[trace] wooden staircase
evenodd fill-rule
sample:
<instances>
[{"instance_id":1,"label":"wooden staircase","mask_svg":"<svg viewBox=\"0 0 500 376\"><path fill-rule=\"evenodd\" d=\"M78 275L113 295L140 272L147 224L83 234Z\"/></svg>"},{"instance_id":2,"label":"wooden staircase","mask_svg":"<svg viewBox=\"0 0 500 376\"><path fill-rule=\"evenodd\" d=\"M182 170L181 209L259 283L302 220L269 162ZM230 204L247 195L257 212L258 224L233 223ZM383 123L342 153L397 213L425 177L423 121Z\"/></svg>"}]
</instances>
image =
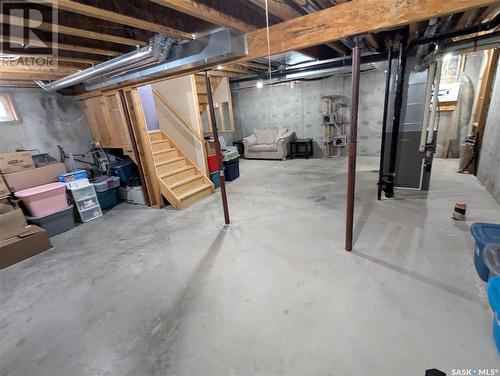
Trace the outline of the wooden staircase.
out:
<instances>
[{"instance_id":1,"label":"wooden staircase","mask_svg":"<svg viewBox=\"0 0 500 376\"><path fill-rule=\"evenodd\" d=\"M154 161L155 167L162 195L166 198L173 207L177 209L182 209L199 200L215 192L215 188L210 179L205 176L192 160L187 157L177 145L170 139L166 133L160 130L149 131L149 135Z\"/></svg>"}]
</instances>

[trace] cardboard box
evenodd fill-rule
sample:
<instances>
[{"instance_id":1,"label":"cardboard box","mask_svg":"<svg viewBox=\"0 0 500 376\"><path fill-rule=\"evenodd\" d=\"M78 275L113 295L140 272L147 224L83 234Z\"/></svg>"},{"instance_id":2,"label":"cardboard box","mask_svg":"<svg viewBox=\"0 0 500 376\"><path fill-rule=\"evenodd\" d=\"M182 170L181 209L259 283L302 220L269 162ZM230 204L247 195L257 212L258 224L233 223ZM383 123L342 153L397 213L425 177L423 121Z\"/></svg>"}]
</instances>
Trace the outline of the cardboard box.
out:
<instances>
[{"instance_id":1,"label":"cardboard box","mask_svg":"<svg viewBox=\"0 0 500 376\"><path fill-rule=\"evenodd\" d=\"M0 154L0 172L5 173L10 173L23 170L31 169L35 168L35 167L30 151L24 151L22 152L16 152L10 153Z\"/></svg>"},{"instance_id":2,"label":"cardboard box","mask_svg":"<svg viewBox=\"0 0 500 376\"><path fill-rule=\"evenodd\" d=\"M3 176L0 175L0 199L2 199L8 197L10 194L10 192L4 180Z\"/></svg>"},{"instance_id":3,"label":"cardboard box","mask_svg":"<svg viewBox=\"0 0 500 376\"><path fill-rule=\"evenodd\" d=\"M0 215L11 211L15 209L15 208L11 201L5 198L4 199L0 199Z\"/></svg>"},{"instance_id":4,"label":"cardboard box","mask_svg":"<svg viewBox=\"0 0 500 376\"><path fill-rule=\"evenodd\" d=\"M0 270L11 265L31 257L37 254L52 248L52 245L45 230L35 225L31 225L26 231L13 237L0 241Z\"/></svg>"},{"instance_id":5,"label":"cardboard box","mask_svg":"<svg viewBox=\"0 0 500 376\"><path fill-rule=\"evenodd\" d=\"M10 173L3 175L11 192L16 192L22 190L54 182L56 182L59 174L67 172L64 163L53 163L42 167Z\"/></svg>"},{"instance_id":6,"label":"cardboard box","mask_svg":"<svg viewBox=\"0 0 500 376\"><path fill-rule=\"evenodd\" d=\"M4 240L11 237L15 236L25 231L28 225L25 217L21 209L13 209L9 211L6 207L3 209L8 210L0 215L0 240Z\"/></svg>"}]
</instances>

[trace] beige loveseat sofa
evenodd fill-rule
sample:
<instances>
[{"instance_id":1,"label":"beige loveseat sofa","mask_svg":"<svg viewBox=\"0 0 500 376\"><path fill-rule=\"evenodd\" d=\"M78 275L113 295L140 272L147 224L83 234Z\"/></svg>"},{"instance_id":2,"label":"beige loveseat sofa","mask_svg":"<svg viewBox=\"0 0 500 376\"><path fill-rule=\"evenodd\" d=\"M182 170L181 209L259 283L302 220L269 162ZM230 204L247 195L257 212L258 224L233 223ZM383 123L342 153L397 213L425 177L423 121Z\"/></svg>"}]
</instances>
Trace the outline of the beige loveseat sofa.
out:
<instances>
[{"instance_id":1,"label":"beige loveseat sofa","mask_svg":"<svg viewBox=\"0 0 500 376\"><path fill-rule=\"evenodd\" d=\"M288 131L288 128L278 128L274 129L254 129L254 134L244 138L243 141L245 158L253 159L286 159L290 151L290 141L295 140L295 132Z\"/></svg>"}]
</instances>

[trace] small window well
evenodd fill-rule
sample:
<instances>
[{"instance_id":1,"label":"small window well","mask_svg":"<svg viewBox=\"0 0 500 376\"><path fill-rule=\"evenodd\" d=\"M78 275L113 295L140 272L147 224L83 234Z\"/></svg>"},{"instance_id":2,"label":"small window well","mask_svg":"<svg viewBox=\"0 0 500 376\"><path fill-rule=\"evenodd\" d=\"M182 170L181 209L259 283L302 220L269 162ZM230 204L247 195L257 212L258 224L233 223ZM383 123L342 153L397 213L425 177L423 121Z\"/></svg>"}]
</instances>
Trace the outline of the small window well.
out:
<instances>
[{"instance_id":1,"label":"small window well","mask_svg":"<svg viewBox=\"0 0 500 376\"><path fill-rule=\"evenodd\" d=\"M0 93L0 124L12 124L19 123L20 119L15 109L12 99L10 95Z\"/></svg>"}]
</instances>

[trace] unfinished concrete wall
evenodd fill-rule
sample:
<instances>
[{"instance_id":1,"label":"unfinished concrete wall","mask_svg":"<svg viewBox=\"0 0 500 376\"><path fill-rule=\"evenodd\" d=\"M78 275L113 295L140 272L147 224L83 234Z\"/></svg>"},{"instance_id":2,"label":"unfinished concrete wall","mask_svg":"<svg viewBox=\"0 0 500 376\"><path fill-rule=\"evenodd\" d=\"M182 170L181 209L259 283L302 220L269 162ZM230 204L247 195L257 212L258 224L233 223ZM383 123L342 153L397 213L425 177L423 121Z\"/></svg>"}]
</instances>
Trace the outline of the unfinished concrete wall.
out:
<instances>
[{"instance_id":1,"label":"unfinished concrete wall","mask_svg":"<svg viewBox=\"0 0 500 376\"><path fill-rule=\"evenodd\" d=\"M92 140L89 127L80 102L75 101L70 98L54 93L48 93L36 88L10 89L0 90L12 96L17 111L22 123L0 126L0 153L10 152L16 149L36 149L43 153L48 153L59 159L58 143L68 152L80 153L89 151Z\"/></svg>"},{"instance_id":2,"label":"unfinished concrete wall","mask_svg":"<svg viewBox=\"0 0 500 376\"><path fill-rule=\"evenodd\" d=\"M490 104L486 124L485 131L482 143L477 176L482 183L499 203L500 201L500 78L500 63L498 66Z\"/></svg>"},{"instance_id":3,"label":"unfinished concrete wall","mask_svg":"<svg viewBox=\"0 0 500 376\"><path fill-rule=\"evenodd\" d=\"M235 120L235 133L233 138L238 139L245 137L253 133L255 128L266 128L287 127L296 132L298 138L313 138L316 155L323 155L323 128L321 124L322 104L322 96L331 95L343 95L350 98L351 76L347 75L337 76L315 80L276 84L259 89L255 87L255 82L232 85L232 91ZM361 73L358 133L358 155L375 156L379 155L382 123L386 63L377 63L374 69Z\"/></svg>"}]
</instances>

